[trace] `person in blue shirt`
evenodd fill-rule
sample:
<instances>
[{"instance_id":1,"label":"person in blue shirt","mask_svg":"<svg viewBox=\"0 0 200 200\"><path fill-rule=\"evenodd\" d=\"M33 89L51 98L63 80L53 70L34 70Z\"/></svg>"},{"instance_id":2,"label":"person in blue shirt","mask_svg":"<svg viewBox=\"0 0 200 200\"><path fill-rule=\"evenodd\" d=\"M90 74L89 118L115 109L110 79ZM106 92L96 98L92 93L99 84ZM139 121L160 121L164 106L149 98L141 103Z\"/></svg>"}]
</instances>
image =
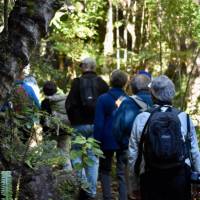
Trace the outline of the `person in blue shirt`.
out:
<instances>
[{"instance_id":1,"label":"person in blue shirt","mask_svg":"<svg viewBox=\"0 0 200 200\"><path fill-rule=\"evenodd\" d=\"M39 100L34 91L32 87L29 85L23 80L17 80L15 83L15 85L16 87L21 86L27 94L30 99L39 110L40 108L40 104Z\"/></svg>"},{"instance_id":2,"label":"person in blue shirt","mask_svg":"<svg viewBox=\"0 0 200 200\"><path fill-rule=\"evenodd\" d=\"M35 125L34 124L34 122L32 118L32 114L34 114L39 108L40 110L40 104L38 98L37 98L35 93L31 86L24 82L24 75L22 71L17 78L13 87L10 99L9 99L12 103L12 107L13 111L19 115L23 116L24 118L19 119L21 124L23 125L24 126L19 127L18 128L20 138L23 143L25 143L29 140L32 127L30 128L24 127L26 126L22 124L25 124L26 122L30 122L31 126Z\"/></svg>"},{"instance_id":3,"label":"person in blue shirt","mask_svg":"<svg viewBox=\"0 0 200 200\"><path fill-rule=\"evenodd\" d=\"M103 200L111 200L111 176L110 176L112 165L112 160L115 153L116 153L117 163L116 162L117 171L117 175L119 182L119 200L127 200L127 193L125 180L124 173L125 160L124 160L126 152L119 150L119 147L112 133L112 128L113 114L116 109L116 101L122 96L126 96L126 95L123 89L127 81L127 74L119 70L116 70L112 72L110 80L111 89L107 92L99 97L97 101L95 116L94 127L94 138L100 142L101 149L103 152L105 158L100 158L100 168L99 170L103 193Z\"/></svg>"},{"instance_id":4,"label":"person in blue shirt","mask_svg":"<svg viewBox=\"0 0 200 200\"><path fill-rule=\"evenodd\" d=\"M113 127L112 131L115 138L117 142L121 149L128 149L128 145L132 127L133 122L135 118L139 113L141 109L140 105L138 105L137 101L133 100L136 98L141 101L143 102L150 108L153 104L149 90L148 85L150 84L151 80L149 77L143 74L136 74L132 79L130 83L131 88L134 95L129 97L125 98L116 111L114 115L113 123Z\"/></svg>"},{"instance_id":5,"label":"person in blue shirt","mask_svg":"<svg viewBox=\"0 0 200 200\"><path fill-rule=\"evenodd\" d=\"M149 108L153 105L153 104L149 90L148 86L151 80L150 78L151 76L145 73L143 72L145 71L141 71L133 77L130 82L130 84L132 91L133 95L129 97L127 96L122 102L119 107L116 111L114 115L112 132L116 140L119 147L122 151L128 151L129 140L131 133L133 122L136 116L140 113L142 109ZM135 197L139 196L138 192L138 188L133 187L136 184L137 180L130 175L128 175L129 170L128 169L128 164L126 167L127 172L126 176L127 176L126 180L127 180L128 195L130 198L134 196ZM145 106L142 107L143 103Z\"/></svg>"},{"instance_id":6,"label":"person in blue shirt","mask_svg":"<svg viewBox=\"0 0 200 200\"><path fill-rule=\"evenodd\" d=\"M35 99L37 99L37 105L40 105L40 90L38 85L37 82L36 78L33 76L35 75L29 74L26 76L25 75L24 82L32 88L34 92L36 97Z\"/></svg>"},{"instance_id":7,"label":"person in blue shirt","mask_svg":"<svg viewBox=\"0 0 200 200\"><path fill-rule=\"evenodd\" d=\"M27 105L32 106L38 109L40 109L40 104L39 99L36 95L32 87L27 84L22 78L22 80L18 79L19 80L16 80L14 84L14 88L12 91L11 97L13 106L14 106L14 111L19 112L21 112ZM3 112L8 109L9 109L11 105L10 106L9 100L5 100L7 101L1 106L0 107L0 111Z\"/></svg>"}]
</instances>

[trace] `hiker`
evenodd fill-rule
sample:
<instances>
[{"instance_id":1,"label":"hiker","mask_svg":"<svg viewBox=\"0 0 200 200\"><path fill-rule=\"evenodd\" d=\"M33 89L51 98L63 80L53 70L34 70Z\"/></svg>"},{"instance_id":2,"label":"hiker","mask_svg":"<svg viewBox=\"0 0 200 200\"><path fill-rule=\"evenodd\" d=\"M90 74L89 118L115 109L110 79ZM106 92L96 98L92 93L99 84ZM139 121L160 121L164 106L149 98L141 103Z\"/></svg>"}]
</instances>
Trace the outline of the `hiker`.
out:
<instances>
[{"instance_id":1,"label":"hiker","mask_svg":"<svg viewBox=\"0 0 200 200\"><path fill-rule=\"evenodd\" d=\"M39 110L40 106L40 102L31 86L30 86L26 83L25 78L23 71L21 72L20 72L16 79L14 86L14 91L16 95L16 99L14 100L18 101L19 104L17 105L16 106L20 106L21 107L26 106L26 103L30 105L28 106L34 106L38 108ZM16 108L16 110L19 110L19 108ZM18 95L18 99L17 97ZM15 103L14 105L15 107Z\"/></svg>"},{"instance_id":2,"label":"hiker","mask_svg":"<svg viewBox=\"0 0 200 200\"><path fill-rule=\"evenodd\" d=\"M11 97L9 98L9 102L13 102L11 104L11 109L18 114L16 117L20 122L19 124L21 125L18 129L20 138L23 143L26 143L29 139L31 135L31 130L34 124L34 123L32 119L32 115L40 109L40 103L34 91L24 80L24 72L21 70L18 75L12 89ZM26 125L28 121L31 126L26 126ZM10 108L8 107L10 106L6 106L5 110Z\"/></svg>"},{"instance_id":3,"label":"hiker","mask_svg":"<svg viewBox=\"0 0 200 200\"><path fill-rule=\"evenodd\" d=\"M131 172L141 177L140 179L141 200L190 200L191 196L190 177L191 165L193 166L196 172L200 173L200 157L196 133L192 121L186 113L178 110L172 106L172 101L175 95L175 87L172 81L166 75L161 75L153 80L150 85L150 89L154 105L152 109L148 112L144 112L138 115L135 120L133 126L129 143L129 161ZM192 155L192 161L188 158Z\"/></svg>"},{"instance_id":4,"label":"hiker","mask_svg":"<svg viewBox=\"0 0 200 200\"><path fill-rule=\"evenodd\" d=\"M108 85L101 77L97 76L96 72L96 61L92 58L89 57L82 60L80 64L80 68L82 72L82 76L74 79L72 83L71 89L68 96L65 104L66 110L70 120L71 124L75 131L75 135L81 135L88 139L93 137L94 119L96 101L99 96L104 93L108 91ZM99 163L98 159L90 149L87 154L93 161L93 166L88 166L84 169L82 171L78 171L78 176L85 180L89 183L89 188L87 188L87 191L83 189L81 191L79 199L81 200L88 199L94 199L96 195L96 188L98 172L98 167ZM72 164L74 165L82 162L81 158L77 158L79 159L72 160ZM79 150L81 147L76 146L72 144L72 149Z\"/></svg>"},{"instance_id":5,"label":"hiker","mask_svg":"<svg viewBox=\"0 0 200 200\"><path fill-rule=\"evenodd\" d=\"M118 144L120 149L128 151L128 146L133 122L135 118L140 112L145 110L151 107L153 103L151 97L148 86L151 80L150 75L148 76L145 74L136 74L131 80L130 84L132 91L133 95L129 97L128 96L124 99L119 107L115 113L113 121L113 127L112 132ZM128 166L127 169L127 180L128 194L129 198L134 198L132 197L133 189L137 194L138 188L134 188L133 184L138 180L134 179L134 181L132 176L128 174Z\"/></svg>"},{"instance_id":6,"label":"hiker","mask_svg":"<svg viewBox=\"0 0 200 200\"><path fill-rule=\"evenodd\" d=\"M40 103L40 91L39 87L37 83L37 81L35 77L33 75L29 74L30 75L25 76L24 81L27 85L31 86L34 91L37 98Z\"/></svg>"},{"instance_id":7,"label":"hiker","mask_svg":"<svg viewBox=\"0 0 200 200\"><path fill-rule=\"evenodd\" d=\"M20 69L19 73L16 78L13 88L11 92L11 99L14 107L14 111L17 112L21 112L25 109L24 108L30 107L40 109L39 89L37 82L34 76L27 74L29 70L30 73L30 64L29 64L22 69L22 67L20 64ZM9 104L9 98L7 102L7 99L1 107L0 105L0 112L11 108L12 106L13 105ZM26 70L29 69L28 71ZM33 86L34 84L34 88Z\"/></svg>"},{"instance_id":8,"label":"hiker","mask_svg":"<svg viewBox=\"0 0 200 200\"><path fill-rule=\"evenodd\" d=\"M131 133L132 125L135 118L140 111L143 110L150 108L153 104L152 101L148 86L151 80L147 76L140 74L136 74L132 79L130 83L133 95L129 97L128 96L124 99L119 107L115 113L113 121L113 134L116 138L117 142L121 149L128 149L129 138Z\"/></svg>"},{"instance_id":9,"label":"hiker","mask_svg":"<svg viewBox=\"0 0 200 200\"><path fill-rule=\"evenodd\" d=\"M56 84L52 81L46 81L43 87L43 91L45 95L45 99L42 101L41 105L41 109L42 111L46 111L50 116L55 118L65 125L70 125L70 124L65 108L66 95L58 93ZM43 132L51 138L57 141L57 147L59 148L66 158L66 163L64 167L67 171L72 169L71 164L71 162L69 158L70 144L71 137L63 127L58 124L55 124L51 119L46 116L41 119L41 123L43 127Z\"/></svg>"},{"instance_id":10,"label":"hiker","mask_svg":"<svg viewBox=\"0 0 200 200\"><path fill-rule=\"evenodd\" d=\"M127 192L124 174L124 171L127 159L126 159L126 151L120 150L114 137L112 133L112 127L113 113L116 109L116 103L120 97L127 96L123 89L127 82L127 77L126 73L125 73L120 70L114 70L111 75L110 80L111 89L106 93L102 95L98 98L96 109L95 117L94 130L94 138L100 142L101 149L103 152L105 158L100 158L100 170L99 168L100 175L100 179L102 187L103 193L103 200L111 200L112 197L111 192L111 175L112 161L115 153L116 153L117 163L116 162L117 170L117 176L119 184L119 200L127 200Z\"/></svg>"},{"instance_id":11,"label":"hiker","mask_svg":"<svg viewBox=\"0 0 200 200\"><path fill-rule=\"evenodd\" d=\"M28 85L31 86L34 91L35 94L39 102L40 102L40 90L38 85L37 82L36 78L31 74L31 68L29 63L28 65L26 65L23 69L24 78L24 82Z\"/></svg>"}]
</instances>

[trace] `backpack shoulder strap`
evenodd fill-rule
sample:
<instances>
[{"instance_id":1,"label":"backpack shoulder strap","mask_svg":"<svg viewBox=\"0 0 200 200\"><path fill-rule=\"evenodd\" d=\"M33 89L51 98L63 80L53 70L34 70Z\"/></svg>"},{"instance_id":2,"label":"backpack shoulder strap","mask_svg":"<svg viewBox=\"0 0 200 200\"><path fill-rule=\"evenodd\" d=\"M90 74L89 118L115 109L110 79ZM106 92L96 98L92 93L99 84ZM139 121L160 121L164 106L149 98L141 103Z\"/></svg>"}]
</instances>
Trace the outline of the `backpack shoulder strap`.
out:
<instances>
[{"instance_id":1,"label":"backpack shoulder strap","mask_svg":"<svg viewBox=\"0 0 200 200\"><path fill-rule=\"evenodd\" d=\"M187 130L186 143L188 156L190 160L192 170L194 170L193 161L191 151L191 130L190 119L189 114L186 114L187 120Z\"/></svg>"},{"instance_id":2,"label":"backpack shoulder strap","mask_svg":"<svg viewBox=\"0 0 200 200\"><path fill-rule=\"evenodd\" d=\"M141 109L141 111L144 111L148 109L148 107L147 103L144 102L140 97L136 95L132 95L131 97L130 95L130 99L132 99Z\"/></svg>"},{"instance_id":3,"label":"backpack shoulder strap","mask_svg":"<svg viewBox=\"0 0 200 200\"><path fill-rule=\"evenodd\" d=\"M109 91L107 93L115 100L115 104L118 109L119 107L123 101L126 97L127 95L125 93L118 97L117 97Z\"/></svg>"}]
</instances>

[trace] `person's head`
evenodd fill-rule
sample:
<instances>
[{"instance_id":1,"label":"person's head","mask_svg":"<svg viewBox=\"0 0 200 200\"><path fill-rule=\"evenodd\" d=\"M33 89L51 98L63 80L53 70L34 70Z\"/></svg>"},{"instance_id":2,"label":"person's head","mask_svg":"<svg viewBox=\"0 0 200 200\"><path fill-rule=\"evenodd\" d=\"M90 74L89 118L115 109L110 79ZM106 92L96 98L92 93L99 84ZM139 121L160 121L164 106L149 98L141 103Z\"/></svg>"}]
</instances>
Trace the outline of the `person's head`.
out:
<instances>
[{"instance_id":1,"label":"person's head","mask_svg":"<svg viewBox=\"0 0 200 200\"><path fill-rule=\"evenodd\" d=\"M24 80L27 75L29 75L30 69L30 64L29 64L25 66L21 64L19 64L19 70L17 74L16 75L16 79L19 80Z\"/></svg>"},{"instance_id":2,"label":"person's head","mask_svg":"<svg viewBox=\"0 0 200 200\"><path fill-rule=\"evenodd\" d=\"M156 99L157 100L162 102L171 103L175 95L175 87L173 82L165 75L161 75L154 79L153 80L150 85L150 88L152 96L155 102Z\"/></svg>"},{"instance_id":3,"label":"person's head","mask_svg":"<svg viewBox=\"0 0 200 200\"><path fill-rule=\"evenodd\" d=\"M85 58L81 61L80 66L81 70L84 72L91 71L95 71L96 69L96 62L93 58L89 57Z\"/></svg>"},{"instance_id":4,"label":"person's head","mask_svg":"<svg viewBox=\"0 0 200 200\"><path fill-rule=\"evenodd\" d=\"M27 65L23 68L23 72L25 76L31 75L30 74L30 70L31 68L29 63L28 65Z\"/></svg>"},{"instance_id":5,"label":"person's head","mask_svg":"<svg viewBox=\"0 0 200 200\"><path fill-rule=\"evenodd\" d=\"M50 96L54 95L57 91L57 87L55 83L56 82L50 81L46 81L43 87L43 91L46 96Z\"/></svg>"},{"instance_id":6,"label":"person's head","mask_svg":"<svg viewBox=\"0 0 200 200\"><path fill-rule=\"evenodd\" d=\"M113 87L119 88L123 88L126 84L128 79L128 77L126 73L120 70L114 70L111 74L110 81L110 85Z\"/></svg>"},{"instance_id":7,"label":"person's head","mask_svg":"<svg viewBox=\"0 0 200 200\"><path fill-rule=\"evenodd\" d=\"M140 70L136 73L139 74L143 75L149 78L150 80L152 78L151 74L148 72L144 70Z\"/></svg>"},{"instance_id":8,"label":"person's head","mask_svg":"<svg viewBox=\"0 0 200 200\"><path fill-rule=\"evenodd\" d=\"M142 74L138 74L136 75L132 78L130 83L132 91L135 94L139 92L139 91L146 90L146 91L149 90L148 85L150 84L151 80L149 77Z\"/></svg>"}]
</instances>

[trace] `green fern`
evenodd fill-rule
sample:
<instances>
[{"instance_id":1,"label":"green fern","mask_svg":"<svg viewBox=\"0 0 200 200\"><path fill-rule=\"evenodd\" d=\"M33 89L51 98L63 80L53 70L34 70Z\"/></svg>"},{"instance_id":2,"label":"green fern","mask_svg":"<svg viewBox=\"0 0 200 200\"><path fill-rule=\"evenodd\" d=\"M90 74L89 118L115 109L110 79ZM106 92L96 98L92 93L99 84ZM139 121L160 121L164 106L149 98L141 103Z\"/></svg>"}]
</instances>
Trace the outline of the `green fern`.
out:
<instances>
[{"instance_id":1,"label":"green fern","mask_svg":"<svg viewBox=\"0 0 200 200\"><path fill-rule=\"evenodd\" d=\"M3 196L2 200L12 200L12 178L11 171L2 171L1 174L1 195Z\"/></svg>"}]
</instances>

